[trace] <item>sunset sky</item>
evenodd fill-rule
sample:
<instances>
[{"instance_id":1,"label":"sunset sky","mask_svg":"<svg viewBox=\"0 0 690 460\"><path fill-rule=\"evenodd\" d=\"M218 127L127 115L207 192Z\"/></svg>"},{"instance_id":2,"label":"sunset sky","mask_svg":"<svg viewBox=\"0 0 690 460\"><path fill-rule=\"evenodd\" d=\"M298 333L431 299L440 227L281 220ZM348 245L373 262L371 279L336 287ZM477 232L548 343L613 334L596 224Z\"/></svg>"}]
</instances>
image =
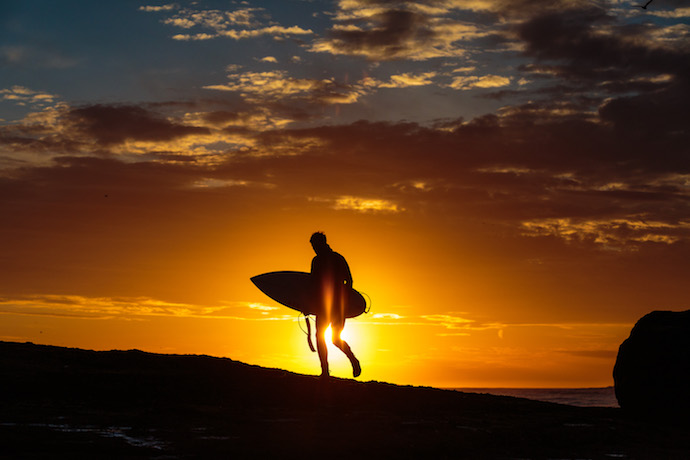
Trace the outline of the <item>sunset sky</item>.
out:
<instances>
[{"instance_id":1,"label":"sunset sky","mask_svg":"<svg viewBox=\"0 0 690 460\"><path fill-rule=\"evenodd\" d=\"M201 353L309 374L320 373L318 357L309 350L296 313L270 300L248 280L254 275L275 270L309 270L313 254L308 237L319 229L351 265L354 287L372 298L371 312L348 322L344 333L363 365L362 379L444 387L581 387L610 385L617 349L639 317L655 309L687 310L690 302L690 5L684 0L654 0L644 11L639 0L455 0L407 1L375 0L177 1L4 1L0 12L0 339L93 349L136 349L164 353ZM352 376L346 357L332 352L333 375Z\"/></svg>"}]
</instances>

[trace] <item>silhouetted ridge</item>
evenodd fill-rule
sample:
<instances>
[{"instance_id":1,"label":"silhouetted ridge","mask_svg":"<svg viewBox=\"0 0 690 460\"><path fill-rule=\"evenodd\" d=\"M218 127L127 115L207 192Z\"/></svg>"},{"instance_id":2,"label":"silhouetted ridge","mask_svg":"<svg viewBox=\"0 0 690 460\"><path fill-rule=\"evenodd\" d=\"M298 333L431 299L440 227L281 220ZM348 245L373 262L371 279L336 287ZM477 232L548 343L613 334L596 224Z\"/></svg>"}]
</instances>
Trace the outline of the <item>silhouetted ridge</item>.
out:
<instances>
[{"instance_id":1,"label":"silhouetted ridge","mask_svg":"<svg viewBox=\"0 0 690 460\"><path fill-rule=\"evenodd\" d=\"M369 410L375 408L400 411L427 412L440 408L445 411L457 406L458 411L474 406L504 408L526 405L533 409L548 410L549 404L515 398L465 394L460 392L423 387L401 386L378 382L358 383L351 380L336 379L326 384L315 377L251 365L229 359L200 355L174 355L149 353L136 350L95 351L51 346L0 342L3 351L0 360L3 370L15 369L13 376L4 371L3 380L8 383L5 393L12 398L53 399L110 403L155 404L212 404L216 406L232 406L279 405L285 407L303 407L306 399L311 399L323 392L325 385L328 389L347 393L348 398L337 398L328 404Z\"/></svg>"},{"instance_id":2,"label":"silhouetted ridge","mask_svg":"<svg viewBox=\"0 0 690 460\"><path fill-rule=\"evenodd\" d=\"M506 397L335 378L328 380L208 356L152 354L134 350L99 352L39 345L0 342L0 426L1 458L323 458L326 452L328 458L466 458L606 458L611 454L625 458L687 459L690 447L686 426L620 419L620 410L611 408L581 408Z\"/></svg>"}]
</instances>

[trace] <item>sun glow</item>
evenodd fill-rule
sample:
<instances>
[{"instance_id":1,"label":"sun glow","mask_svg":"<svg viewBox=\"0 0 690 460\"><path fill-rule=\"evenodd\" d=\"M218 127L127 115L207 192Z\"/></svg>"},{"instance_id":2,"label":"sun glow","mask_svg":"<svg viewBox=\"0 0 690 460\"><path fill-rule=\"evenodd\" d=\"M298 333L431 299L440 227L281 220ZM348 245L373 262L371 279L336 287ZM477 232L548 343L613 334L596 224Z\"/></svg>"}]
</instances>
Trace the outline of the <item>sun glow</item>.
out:
<instances>
[{"instance_id":1,"label":"sun glow","mask_svg":"<svg viewBox=\"0 0 690 460\"><path fill-rule=\"evenodd\" d=\"M357 342L352 332L352 328L348 328L346 322L346 327L341 331L340 338L352 346ZM337 347L333 343L333 334L332 327L329 325L325 332L325 337L327 345L330 351L338 351Z\"/></svg>"},{"instance_id":2,"label":"sun glow","mask_svg":"<svg viewBox=\"0 0 690 460\"><path fill-rule=\"evenodd\" d=\"M332 339L332 329L330 325L329 325L325 332L325 338L326 342L329 347L329 349L331 349L333 344Z\"/></svg>"}]
</instances>

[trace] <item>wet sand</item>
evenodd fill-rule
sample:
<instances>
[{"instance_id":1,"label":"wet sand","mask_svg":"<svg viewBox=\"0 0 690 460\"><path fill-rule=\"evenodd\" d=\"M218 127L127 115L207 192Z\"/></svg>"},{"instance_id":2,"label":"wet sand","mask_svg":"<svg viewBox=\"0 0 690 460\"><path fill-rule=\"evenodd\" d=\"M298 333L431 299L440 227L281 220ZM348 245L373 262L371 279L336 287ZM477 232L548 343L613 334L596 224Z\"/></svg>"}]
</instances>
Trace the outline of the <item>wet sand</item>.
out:
<instances>
[{"instance_id":1,"label":"wet sand","mask_svg":"<svg viewBox=\"0 0 690 460\"><path fill-rule=\"evenodd\" d=\"M630 417L618 408L584 408L506 397L342 379L325 382L315 377L249 365L227 359L204 356L159 355L135 351L100 352L0 341L0 458L349 458L560 459L690 459L689 425Z\"/></svg>"}]
</instances>

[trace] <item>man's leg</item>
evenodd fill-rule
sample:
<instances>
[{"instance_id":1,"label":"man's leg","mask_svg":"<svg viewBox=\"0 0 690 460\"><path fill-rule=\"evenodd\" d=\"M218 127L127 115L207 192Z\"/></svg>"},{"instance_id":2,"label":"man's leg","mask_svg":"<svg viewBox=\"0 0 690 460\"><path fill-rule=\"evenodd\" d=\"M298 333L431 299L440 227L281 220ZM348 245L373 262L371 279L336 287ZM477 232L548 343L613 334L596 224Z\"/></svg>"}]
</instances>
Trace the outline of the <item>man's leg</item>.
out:
<instances>
[{"instance_id":1,"label":"man's leg","mask_svg":"<svg viewBox=\"0 0 690 460\"><path fill-rule=\"evenodd\" d=\"M328 327L328 321L325 317L317 315L316 320L316 331L317 349L322 371L321 376L325 377L329 376L328 351L325 336L326 331Z\"/></svg>"},{"instance_id":2,"label":"man's leg","mask_svg":"<svg viewBox=\"0 0 690 460\"><path fill-rule=\"evenodd\" d=\"M353 375L356 379L361 373L361 367L359 362L350 348L349 344L341 338L341 334L344 328L345 320L331 323L332 333L332 339L334 344L347 356L351 363L353 370Z\"/></svg>"}]
</instances>

